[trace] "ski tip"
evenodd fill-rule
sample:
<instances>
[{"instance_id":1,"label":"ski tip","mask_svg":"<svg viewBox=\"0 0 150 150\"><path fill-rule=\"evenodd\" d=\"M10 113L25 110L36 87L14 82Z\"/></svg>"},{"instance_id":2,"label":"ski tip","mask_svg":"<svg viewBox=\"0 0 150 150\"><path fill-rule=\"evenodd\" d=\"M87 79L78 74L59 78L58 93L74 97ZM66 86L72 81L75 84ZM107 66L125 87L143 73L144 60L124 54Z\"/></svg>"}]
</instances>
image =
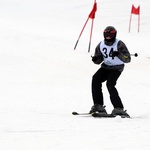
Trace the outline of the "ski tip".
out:
<instances>
[{"instance_id":1,"label":"ski tip","mask_svg":"<svg viewBox=\"0 0 150 150\"><path fill-rule=\"evenodd\" d=\"M76 112L72 112L73 115L78 115L78 113Z\"/></svg>"}]
</instances>

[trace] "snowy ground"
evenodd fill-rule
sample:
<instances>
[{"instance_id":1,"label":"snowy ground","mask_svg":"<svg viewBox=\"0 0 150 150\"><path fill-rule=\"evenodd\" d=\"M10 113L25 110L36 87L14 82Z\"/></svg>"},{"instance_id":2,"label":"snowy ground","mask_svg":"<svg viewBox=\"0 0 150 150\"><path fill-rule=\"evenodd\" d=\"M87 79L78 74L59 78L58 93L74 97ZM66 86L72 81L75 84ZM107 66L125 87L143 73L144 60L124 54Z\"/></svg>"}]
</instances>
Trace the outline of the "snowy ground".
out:
<instances>
[{"instance_id":1,"label":"snowy ground","mask_svg":"<svg viewBox=\"0 0 150 150\"><path fill-rule=\"evenodd\" d=\"M150 52L148 43L150 38L150 9L149 11L150 2L146 0L141 1L139 0L133 1L127 0L123 1L117 0L97 0L98 6L98 10L95 18L91 52L87 54L89 38L91 21L90 19L78 44L76 52L73 50L75 43L93 5L94 1L68 0L59 0L55 1L49 0L28 0L24 1L14 0L1 0L0 3L0 150L92 150L90 149L98 150L150 150L150 130L149 126L150 122L150 103L149 99L150 95ZM126 109L133 119L122 119L118 117L113 119L97 119L89 117L77 117L71 115L71 111L88 112L92 105L91 91L90 87L92 76L99 67L91 62L91 55L93 55L95 46L103 39L102 32L107 25L114 25L118 31L118 38L122 39L128 47L131 53L139 53L139 58L132 57L132 62L128 64L118 82L117 87ZM141 5L141 22L140 33L137 33L137 16L134 15L132 24L131 33L128 33L128 28L131 8L132 4ZM105 104L108 112L111 112L113 108L110 102L108 93L104 83Z\"/></svg>"}]
</instances>

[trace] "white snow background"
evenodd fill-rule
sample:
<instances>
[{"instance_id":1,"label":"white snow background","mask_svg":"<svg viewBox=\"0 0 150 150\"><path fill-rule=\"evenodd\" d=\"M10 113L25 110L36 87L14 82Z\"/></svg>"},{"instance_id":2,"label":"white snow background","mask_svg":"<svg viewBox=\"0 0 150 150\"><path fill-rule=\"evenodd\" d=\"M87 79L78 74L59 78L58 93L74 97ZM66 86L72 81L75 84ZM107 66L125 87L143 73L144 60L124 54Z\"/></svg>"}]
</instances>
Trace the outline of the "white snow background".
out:
<instances>
[{"instance_id":1,"label":"white snow background","mask_svg":"<svg viewBox=\"0 0 150 150\"><path fill-rule=\"evenodd\" d=\"M92 52L88 53L88 47L91 23L90 19L82 35L75 51L73 49L82 28L93 6L94 1L86 0L58 0L54 1L50 0L1 0L0 3L0 150L92 150L150 150L150 58L150 48L149 44L150 36L150 1L146 0L97 0L97 9L96 16L94 23L91 51ZM92 75L101 67L92 63L91 57L94 53L94 49L103 38L103 29L109 25L115 26L118 32L117 37L125 42L131 54L138 53L139 57L132 57L132 62L126 65L124 72L118 81L117 87L127 112L131 115L132 119L122 119L119 117L108 119L98 119L90 117L73 116L71 111L88 112L93 104L91 93L91 83ZM128 31L131 8L133 3L136 7L140 4L141 10L141 15L140 32L137 34L137 15L132 15L132 25L130 34ZM110 113L113 108L110 102L108 93L104 82L103 87L106 109Z\"/></svg>"}]
</instances>

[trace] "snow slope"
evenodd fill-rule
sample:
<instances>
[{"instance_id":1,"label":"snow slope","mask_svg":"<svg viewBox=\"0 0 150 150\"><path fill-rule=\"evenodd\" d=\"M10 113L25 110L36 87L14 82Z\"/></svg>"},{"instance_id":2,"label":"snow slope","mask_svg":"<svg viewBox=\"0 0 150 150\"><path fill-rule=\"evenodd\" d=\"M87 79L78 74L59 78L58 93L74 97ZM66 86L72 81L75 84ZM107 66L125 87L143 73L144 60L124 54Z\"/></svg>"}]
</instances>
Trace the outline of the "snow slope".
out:
<instances>
[{"instance_id":1,"label":"snow slope","mask_svg":"<svg viewBox=\"0 0 150 150\"><path fill-rule=\"evenodd\" d=\"M150 103L149 99L150 95L150 53L148 44L150 37L150 9L149 11L150 2L146 0L127 0L123 1L115 0L97 0L98 8L94 24L91 52L87 54L89 38L91 21L90 19L78 44L76 51L73 50L75 43L93 5L94 1L68 0L59 0L55 1L49 0L28 0L24 1L14 0L1 0L0 3L0 150L7 150L82 150L121 150L150 150L150 145L149 141L150 135L150 130L149 126L150 122ZM113 119L97 119L89 117L77 117L71 115L71 111L88 112L93 104L91 94L91 79L93 75L99 67L91 62L91 55L93 55L95 46L103 39L102 32L107 25L114 25L118 31L118 37L124 41L132 54L138 52L139 58L132 57L132 62L128 64L118 82L117 87L126 109L133 119L122 119L118 117ZM140 33L137 33L137 16L133 15L131 33L128 33L128 28L131 8L132 4L141 6L141 22ZM104 84L103 90L105 99L105 103L108 112L111 112L113 108L110 102L108 93Z\"/></svg>"}]
</instances>

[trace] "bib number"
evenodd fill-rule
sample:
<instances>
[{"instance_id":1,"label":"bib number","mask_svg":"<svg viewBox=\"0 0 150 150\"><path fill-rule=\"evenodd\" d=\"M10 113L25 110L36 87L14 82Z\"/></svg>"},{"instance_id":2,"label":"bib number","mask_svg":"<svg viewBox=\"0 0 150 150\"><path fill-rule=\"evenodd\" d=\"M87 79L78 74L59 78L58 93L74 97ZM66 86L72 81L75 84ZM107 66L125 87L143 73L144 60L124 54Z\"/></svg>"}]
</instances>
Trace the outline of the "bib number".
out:
<instances>
[{"instance_id":1,"label":"bib number","mask_svg":"<svg viewBox=\"0 0 150 150\"><path fill-rule=\"evenodd\" d=\"M108 52L107 48L103 48L104 56L105 58L112 57L110 58L114 59L114 56L112 55L114 51L114 49L112 47L111 50Z\"/></svg>"}]
</instances>

